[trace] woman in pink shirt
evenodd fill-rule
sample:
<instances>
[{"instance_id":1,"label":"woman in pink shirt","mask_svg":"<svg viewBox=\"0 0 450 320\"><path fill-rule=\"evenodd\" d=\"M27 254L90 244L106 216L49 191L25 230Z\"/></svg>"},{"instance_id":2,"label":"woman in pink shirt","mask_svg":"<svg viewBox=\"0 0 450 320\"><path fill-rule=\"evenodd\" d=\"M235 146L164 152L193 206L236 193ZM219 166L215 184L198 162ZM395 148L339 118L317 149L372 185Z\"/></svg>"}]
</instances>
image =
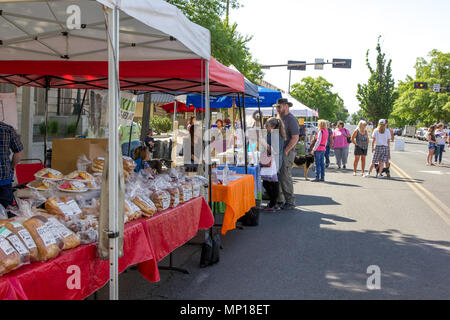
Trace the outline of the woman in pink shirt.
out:
<instances>
[{"instance_id":1,"label":"woman in pink shirt","mask_svg":"<svg viewBox=\"0 0 450 320\"><path fill-rule=\"evenodd\" d=\"M339 170L342 164L344 169L346 169L346 165L348 157L349 145L347 138L351 138L351 134L344 126L344 121L338 121L337 127L334 131L333 134L334 148L336 160Z\"/></svg>"}]
</instances>

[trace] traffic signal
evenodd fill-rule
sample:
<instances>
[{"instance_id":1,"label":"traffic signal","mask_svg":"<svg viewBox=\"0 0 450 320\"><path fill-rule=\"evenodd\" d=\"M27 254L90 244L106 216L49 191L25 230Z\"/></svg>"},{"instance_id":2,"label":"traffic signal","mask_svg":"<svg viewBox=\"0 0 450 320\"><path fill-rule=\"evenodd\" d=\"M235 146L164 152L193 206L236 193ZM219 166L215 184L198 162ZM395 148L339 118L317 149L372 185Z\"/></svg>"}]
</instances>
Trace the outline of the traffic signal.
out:
<instances>
[{"instance_id":1,"label":"traffic signal","mask_svg":"<svg viewBox=\"0 0 450 320\"><path fill-rule=\"evenodd\" d=\"M414 89L427 89L428 87L428 83L426 82L414 82Z\"/></svg>"},{"instance_id":2,"label":"traffic signal","mask_svg":"<svg viewBox=\"0 0 450 320\"><path fill-rule=\"evenodd\" d=\"M334 58L332 67L335 68L346 68L350 69L351 68L352 60L350 59L346 59ZM335 63L337 62L338 64Z\"/></svg>"},{"instance_id":3,"label":"traffic signal","mask_svg":"<svg viewBox=\"0 0 450 320\"><path fill-rule=\"evenodd\" d=\"M305 71L306 69L306 65L306 61L295 61L289 60L287 69L290 70L298 70ZM305 65L295 66L288 66L292 64L305 64Z\"/></svg>"}]
</instances>

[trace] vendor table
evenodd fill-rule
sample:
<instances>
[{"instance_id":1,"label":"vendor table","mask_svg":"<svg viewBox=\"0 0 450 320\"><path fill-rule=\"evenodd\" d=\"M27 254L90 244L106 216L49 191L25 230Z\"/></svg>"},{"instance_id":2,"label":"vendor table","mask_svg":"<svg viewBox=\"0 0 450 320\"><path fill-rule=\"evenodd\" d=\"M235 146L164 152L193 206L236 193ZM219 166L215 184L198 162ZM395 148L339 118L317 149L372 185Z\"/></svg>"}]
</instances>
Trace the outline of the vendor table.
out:
<instances>
[{"instance_id":1,"label":"vendor table","mask_svg":"<svg viewBox=\"0 0 450 320\"><path fill-rule=\"evenodd\" d=\"M235 229L237 220L241 217L253 207L256 205L254 194L255 184L253 175L247 174L248 175L243 175L237 180L229 182L227 186L214 184L212 187L212 201L217 202L224 202L226 206L223 222L221 233L225 235L227 231Z\"/></svg>"},{"instance_id":2,"label":"vendor table","mask_svg":"<svg viewBox=\"0 0 450 320\"><path fill-rule=\"evenodd\" d=\"M44 262L30 264L0 277L0 299L26 299L37 300L84 299L105 285L109 278L109 266L107 260L100 260L97 255L96 243L82 246L62 252L57 258ZM138 264L140 273L150 281L159 281L159 274L157 261L192 238L200 228L210 228L214 222L212 213L203 197L197 197L175 208L156 214L152 217L141 219L127 223L124 230L124 255L119 260L119 273L123 272L129 266ZM76 280L74 270L81 276ZM79 286L76 282L79 278Z\"/></svg>"},{"instance_id":3,"label":"vendor table","mask_svg":"<svg viewBox=\"0 0 450 320\"><path fill-rule=\"evenodd\" d=\"M262 198L262 182L260 173L261 171L260 165L259 164L255 166L251 165L250 164L247 168L247 174L250 174L254 176L255 186L255 199L261 200ZM229 164L228 168L238 174L245 174L245 166L230 166ZM223 170L225 166L221 165L217 167L219 170Z\"/></svg>"}]
</instances>

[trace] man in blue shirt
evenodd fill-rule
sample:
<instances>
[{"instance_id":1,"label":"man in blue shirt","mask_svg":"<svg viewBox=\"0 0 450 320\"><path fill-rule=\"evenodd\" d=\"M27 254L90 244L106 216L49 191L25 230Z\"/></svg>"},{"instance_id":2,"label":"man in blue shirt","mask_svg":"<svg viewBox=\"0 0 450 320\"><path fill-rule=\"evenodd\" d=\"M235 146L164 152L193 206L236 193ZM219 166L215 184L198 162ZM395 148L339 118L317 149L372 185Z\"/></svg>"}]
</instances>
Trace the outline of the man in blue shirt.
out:
<instances>
[{"instance_id":1,"label":"man in blue shirt","mask_svg":"<svg viewBox=\"0 0 450 320\"><path fill-rule=\"evenodd\" d=\"M23 155L23 146L19 136L13 127L2 122L0 122L0 202L5 208L10 205L13 205L14 198L12 188L12 183L14 175L14 169L22 157ZM11 150L13 154L11 161Z\"/></svg>"}]
</instances>

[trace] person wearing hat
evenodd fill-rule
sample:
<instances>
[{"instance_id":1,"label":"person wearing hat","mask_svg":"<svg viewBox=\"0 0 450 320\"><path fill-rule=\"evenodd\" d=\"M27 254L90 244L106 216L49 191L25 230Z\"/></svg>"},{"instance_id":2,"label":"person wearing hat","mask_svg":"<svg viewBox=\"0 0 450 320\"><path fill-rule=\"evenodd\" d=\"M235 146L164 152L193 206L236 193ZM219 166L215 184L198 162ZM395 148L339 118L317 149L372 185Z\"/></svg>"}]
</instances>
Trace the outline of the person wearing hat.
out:
<instances>
[{"instance_id":1,"label":"person wearing hat","mask_svg":"<svg viewBox=\"0 0 450 320\"><path fill-rule=\"evenodd\" d=\"M279 179L280 191L278 201L281 205L281 209L286 210L291 210L295 208L295 199L293 187L292 172L295 156L295 149L296 145L299 140L299 125L298 121L292 113L290 113L289 109L293 104L284 98L278 99L275 106L279 117L283 122L286 133L286 139L282 159L282 163L278 178Z\"/></svg>"},{"instance_id":2,"label":"person wearing hat","mask_svg":"<svg viewBox=\"0 0 450 320\"><path fill-rule=\"evenodd\" d=\"M390 132L386 127L386 120L382 119L378 122L378 126L374 131L372 135L373 140L372 143L372 153L374 153L371 165L367 176L364 177L370 176L372 170L376 163L378 163L379 167L377 171L377 178L383 178L382 173L384 165L388 160L389 156L389 143L392 138Z\"/></svg>"}]
</instances>

